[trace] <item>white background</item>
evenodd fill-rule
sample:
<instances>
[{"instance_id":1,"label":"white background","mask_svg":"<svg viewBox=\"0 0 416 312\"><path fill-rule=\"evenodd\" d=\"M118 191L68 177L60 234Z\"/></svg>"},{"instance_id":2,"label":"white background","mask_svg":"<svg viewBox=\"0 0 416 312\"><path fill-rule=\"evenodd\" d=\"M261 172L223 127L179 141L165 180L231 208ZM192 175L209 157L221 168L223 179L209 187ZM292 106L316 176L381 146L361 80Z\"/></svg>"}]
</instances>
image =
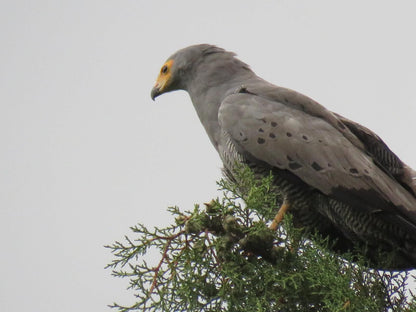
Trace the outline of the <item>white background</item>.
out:
<instances>
[{"instance_id":1,"label":"white background","mask_svg":"<svg viewBox=\"0 0 416 312\"><path fill-rule=\"evenodd\" d=\"M217 195L215 181L219 179L221 163L202 128L186 93L178 92L163 95L152 103L150 92L161 65L176 50L195 43L211 43L236 52L259 75L276 84L294 89L314 98L330 109L365 125L378 133L405 162L416 168L415 124L416 106L416 25L414 1L242 1L191 1L93 0L35 1L1 0L0 8L0 311L105 311L112 302L133 303L133 297L125 289L126 281L114 279L104 267L112 258L108 250L102 247L130 233L128 227L138 223L163 226L171 221L165 209L173 204L188 209Z\"/></svg>"}]
</instances>

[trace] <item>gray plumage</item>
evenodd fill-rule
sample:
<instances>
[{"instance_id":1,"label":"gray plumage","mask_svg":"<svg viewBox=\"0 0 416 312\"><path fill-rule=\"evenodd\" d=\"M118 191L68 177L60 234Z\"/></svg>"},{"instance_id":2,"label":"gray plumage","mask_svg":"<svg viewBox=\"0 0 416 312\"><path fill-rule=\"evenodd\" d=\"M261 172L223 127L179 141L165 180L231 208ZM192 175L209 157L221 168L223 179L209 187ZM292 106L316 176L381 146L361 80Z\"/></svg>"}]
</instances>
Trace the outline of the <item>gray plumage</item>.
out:
<instances>
[{"instance_id":1,"label":"gray plumage","mask_svg":"<svg viewBox=\"0 0 416 312\"><path fill-rule=\"evenodd\" d=\"M385 251L396 250L396 256L387 267L391 269L406 269L416 267L416 173L401 161L375 133L360 125L328 110L313 100L295 91L273 85L257 76L246 64L237 59L233 53L211 45L194 45L181 50L172 55L164 65L152 93L152 99L165 92L181 89L186 90L209 137L224 163L225 170L231 176L236 163L246 163L259 173L274 172L276 186L290 206L289 210L294 216L295 224L328 235L336 241L334 248L342 252L352 249L354 245L368 245L367 255L377 268L379 264L373 251L379 248Z\"/></svg>"}]
</instances>

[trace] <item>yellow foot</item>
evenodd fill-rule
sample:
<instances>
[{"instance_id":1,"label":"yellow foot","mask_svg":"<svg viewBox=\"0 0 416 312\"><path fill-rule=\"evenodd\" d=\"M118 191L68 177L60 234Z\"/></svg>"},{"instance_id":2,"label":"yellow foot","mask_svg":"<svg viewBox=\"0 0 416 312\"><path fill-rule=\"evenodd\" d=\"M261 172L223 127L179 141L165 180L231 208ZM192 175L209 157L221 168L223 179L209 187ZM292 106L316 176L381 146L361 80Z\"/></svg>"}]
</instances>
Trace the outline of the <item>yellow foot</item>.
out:
<instances>
[{"instance_id":1,"label":"yellow foot","mask_svg":"<svg viewBox=\"0 0 416 312\"><path fill-rule=\"evenodd\" d=\"M289 207L289 204L285 199L278 212L274 218L272 222L269 227L271 230L276 231L280 222L281 222L286 212Z\"/></svg>"}]
</instances>

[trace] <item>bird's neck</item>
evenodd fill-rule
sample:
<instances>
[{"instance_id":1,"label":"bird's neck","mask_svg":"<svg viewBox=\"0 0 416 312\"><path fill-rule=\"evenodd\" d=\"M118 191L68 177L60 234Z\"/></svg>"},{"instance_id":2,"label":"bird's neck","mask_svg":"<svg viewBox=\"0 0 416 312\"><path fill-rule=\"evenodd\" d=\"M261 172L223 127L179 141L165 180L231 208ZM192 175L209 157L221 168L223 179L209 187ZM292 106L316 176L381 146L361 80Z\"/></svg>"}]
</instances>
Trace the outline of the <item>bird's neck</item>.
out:
<instances>
[{"instance_id":1,"label":"bird's neck","mask_svg":"<svg viewBox=\"0 0 416 312\"><path fill-rule=\"evenodd\" d=\"M256 75L251 70L238 64L231 64L235 66L233 67L228 64L225 66L207 67L207 70L202 69L198 70L198 74L194 75L192 80L190 80L186 89L190 96L198 116L215 148L218 149L219 142L221 133L218 121L218 112L221 104L225 97L234 92L246 82Z\"/></svg>"}]
</instances>

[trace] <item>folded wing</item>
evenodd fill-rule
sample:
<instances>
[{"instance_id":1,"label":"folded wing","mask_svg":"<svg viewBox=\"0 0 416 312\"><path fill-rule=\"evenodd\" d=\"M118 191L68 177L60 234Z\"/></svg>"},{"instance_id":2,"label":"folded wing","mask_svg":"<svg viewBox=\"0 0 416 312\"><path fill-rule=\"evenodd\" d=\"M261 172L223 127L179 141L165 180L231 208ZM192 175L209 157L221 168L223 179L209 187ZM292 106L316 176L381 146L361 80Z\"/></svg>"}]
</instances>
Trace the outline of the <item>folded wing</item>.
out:
<instances>
[{"instance_id":1,"label":"folded wing","mask_svg":"<svg viewBox=\"0 0 416 312\"><path fill-rule=\"evenodd\" d=\"M396 217L407 226L414 229L416 234L416 200L410 186L396 177L384 163L365 150L367 141L358 147L341 131L333 126L333 121L328 121L320 116L311 115L305 110L300 110L283 103L247 92L231 94L224 99L219 110L219 120L222 130L228 133L240 153L268 164L279 169L288 171L295 175L308 185L333 198L345 202L358 209L373 213L384 212ZM340 123L345 122L357 140L361 141L367 129L345 119L339 119ZM375 149L381 148L381 143L377 143ZM341 117L330 114L336 118Z\"/></svg>"}]
</instances>

